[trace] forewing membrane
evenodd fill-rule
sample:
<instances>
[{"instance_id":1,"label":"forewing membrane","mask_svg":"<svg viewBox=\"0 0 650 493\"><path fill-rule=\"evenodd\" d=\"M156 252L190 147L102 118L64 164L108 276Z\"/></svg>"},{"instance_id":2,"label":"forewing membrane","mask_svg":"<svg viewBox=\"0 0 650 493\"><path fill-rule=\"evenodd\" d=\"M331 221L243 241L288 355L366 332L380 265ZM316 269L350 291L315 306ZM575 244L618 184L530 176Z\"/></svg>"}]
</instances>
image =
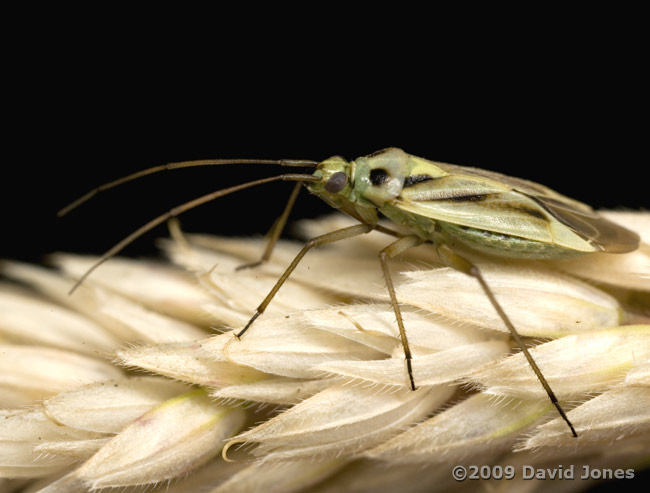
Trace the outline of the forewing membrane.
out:
<instances>
[{"instance_id":1,"label":"forewing membrane","mask_svg":"<svg viewBox=\"0 0 650 493\"><path fill-rule=\"evenodd\" d=\"M559 221L572 229L579 235L587 240L599 250L610 253L627 253L637 249L640 241L638 234L608 220L593 211L587 211L575 208L568 203L556 200L550 197L538 196L532 198L543 206Z\"/></svg>"}]
</instances>

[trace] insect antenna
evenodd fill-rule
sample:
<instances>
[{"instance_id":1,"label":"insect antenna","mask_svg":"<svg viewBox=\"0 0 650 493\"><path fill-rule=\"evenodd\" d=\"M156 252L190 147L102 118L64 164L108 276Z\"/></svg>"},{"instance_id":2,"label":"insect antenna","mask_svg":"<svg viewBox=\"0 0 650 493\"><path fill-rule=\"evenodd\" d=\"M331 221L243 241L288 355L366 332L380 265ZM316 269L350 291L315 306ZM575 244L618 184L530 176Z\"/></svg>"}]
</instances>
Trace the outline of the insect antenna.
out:
<instances>
[{"instance_id":1,"label":"insect antenna","mask_svg":"<svg viewBox=\"0 0 650 493\"><path fill-rule=\"evenodd\" d=\"M100 192L107 190L142 177L157 173L163 171L184 168L203 166L234 164L262 164L277 165L289 167L316 167L319 162L311 160L295 160L285 159L279 160L257 159L208 159L206 160L198 160L175 162L159 165L142 170L103 184L94 188L82 196L61 209L57 213L58 218L64 216L92 198Z\"/></svg>"},{"instance_id":2,"label":"insect antenna","mask_svg":"<svg viewBox=\"0 0 650 493\"><path fill-rule=\"evenodd\" d=\"M276 181L313 182L321 179L309 174L284 174L255 180L227 188L215 191L192 200L178 206L155 218L142 226L115 245L105 253L78 279L69 292L69 295L73 293L94 270L106 261L118 253L131 243L141 236L160 224L189 210L221 197L232 193L259 185ZM277 165L277 161L272 163ZM235 162L231 160L229 163Z\"/></svg>"}]
</instances>

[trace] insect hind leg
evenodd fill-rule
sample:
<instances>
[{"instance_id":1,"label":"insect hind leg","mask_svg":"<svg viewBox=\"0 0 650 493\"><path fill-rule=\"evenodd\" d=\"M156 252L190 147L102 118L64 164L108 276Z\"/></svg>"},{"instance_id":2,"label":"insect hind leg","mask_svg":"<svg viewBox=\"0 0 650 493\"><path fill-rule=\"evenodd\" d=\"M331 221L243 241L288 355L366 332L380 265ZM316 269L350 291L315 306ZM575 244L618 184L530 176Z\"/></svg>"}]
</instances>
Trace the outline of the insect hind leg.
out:
<instances>
[{"instance_id":1,"label":"insect hind leg","mask_svg":"<svg viewBox=\"0 0 650 493\"><path fill-rule=\"evenodd\" d=\"M526 346L521 336L516 329L497 300L489 286L483 277L479 268L474 264L454 251L444 243L439 243L436 245L440 257L444 263L453 268L477 279L482 289L508 329L512 338L515 340L543 387L552 403L562 418L569 427L573 437L578 437L576 430L564 411L549 384L536 363Z\"/></svg>"},{"instance_id":2,"label":"insect hind leg","mask_svg":"<svg viewBox=\"0 0 650 493\"><path fill-rule=\"evenodd\" d=\"M392 258L402 253L408 249L420 244L424 241L418 237L413 235L409 235L401 238L386 247L380 251L379 256L387 288L398 326L401 340L404 351L409 381L410 390L416 390L412 368L412 356L409 345L404 326L400 308L397 300L394 287L388 266L388 259Z\"/></svg>"}]
</instances>

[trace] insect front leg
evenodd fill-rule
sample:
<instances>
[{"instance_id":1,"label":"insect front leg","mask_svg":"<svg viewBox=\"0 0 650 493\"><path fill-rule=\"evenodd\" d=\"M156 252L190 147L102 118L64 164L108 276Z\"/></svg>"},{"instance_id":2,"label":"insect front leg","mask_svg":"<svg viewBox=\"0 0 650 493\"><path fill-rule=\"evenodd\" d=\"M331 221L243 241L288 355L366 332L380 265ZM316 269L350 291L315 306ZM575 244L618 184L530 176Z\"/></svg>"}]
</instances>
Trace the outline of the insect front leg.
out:
<instances>
[{"instance_id":1,"label":"insect front leg","mask_svg":"<svg viewBox=\"0 0 650 493\"><path fill-rule=\"evenodd\" d=\"M255 313L242 330L235 334L235 337L239 339L248 329L252 324L265 310L268 305L281 287L295 269L306 253L313 247L331 243L363 234L367 233L373 230L374 226L366 224L360 224L341 229L310 239L301 250L278 280L272 289L263 301L257 308Z\"/></svg>"},{"instance_id":2,"label":"insect front leg","mask_svg":"<svg viewBox=\"0 0 650 493\"><path fill-rule=\"evenodd\" d=\"M418 237L413 235L409 235L401 238L380 251L379 256L387 288L398 326L401 340L404 351L409 381L411 390L416 390L412 368L412 357L406 334L400 308L396 296L392 280L388 266L388 259L392 258L402 253L408 249L420 244L424 241Z\"/></svg>"},{"instance_id":3,"label":"insect front leg","mask_svg":"<svg viewBox=\"0 0 650 493\"><path fill-rule=\"evenodd\" d=\"M264 252L259 260L251 263L241 265L235 268L236 271L256 267L269 260L272 254L274 248L285 226L291 211L296 201L299 192L301 188L301 182L296 182L288 201L281 215L276 220L266 236L267 242Z\"/></svg>"},{"instance_id":4,"label":"insect front leg","mask_svg":"<svg viewBox=\"0 0 650 493\"><path fill-rule=\"evenodd\" d=\"M522 351L525 357L545 390L549 398L562 418L568 425L574 438L578 436L573 425L568 418L547 381L527 348L522 338L514 326L497 300L489 286L483 277L479 268L470 261L457 253L444 243L437 243L437 249L441 260L447 265L477 279L482 289L508 329L510 334Z\"/></svg>"}]
</instances>

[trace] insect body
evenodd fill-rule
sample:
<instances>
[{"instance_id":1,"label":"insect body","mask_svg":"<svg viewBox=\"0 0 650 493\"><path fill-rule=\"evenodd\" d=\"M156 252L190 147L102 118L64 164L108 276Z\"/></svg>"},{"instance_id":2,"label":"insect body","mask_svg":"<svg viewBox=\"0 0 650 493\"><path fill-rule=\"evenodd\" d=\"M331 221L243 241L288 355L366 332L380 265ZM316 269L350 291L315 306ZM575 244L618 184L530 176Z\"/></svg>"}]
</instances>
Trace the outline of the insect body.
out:
<instances>
[{"instance_id":1,"label":"insect body","mask_svg":"<svg viewBox=\"0 0 650 493\"><path fill-rule=\"evenodd\" d=\"M620 253L636 250L639 242L638 235L601 217L588 206L535 183L479 169L434 162L408 154L398 148L389 148L349 162L338 156L321 161L213 160L177 163L152 168L98 187L65 209L65 213L102 190L156 171L193 166L239 163L277 164L287 166L308 166L316 168L312 174L287 174L258 180L214 192L182 205L152 220L109 250L78 282L76 286L99 265L148 230L170 218L199 205L230 193L264 183L281 180L298 182L284 212L272 230L269 243L260 262L242 267L252 267L269 258L302 183L312 192L334 207L357 219L361 224L330 232L310 240L291 263L249 321L235 336L241 337L268 305L309 249L376 230L395 236L396 240L378 254L396 318L404 351L409 385L415 391L411 352L388 266L389 259L422 242L432 242L442 260L448 265L475 278L524 354L560 415L565 420L573 435L577 434L514 326L498 302L477 266L457 252L454 246L457 241L472 249L508 257L546 259L597 252ZM407 230L407 234L398 233L378 224L380 213Z\"/></svg>"},{"instance_id":2,"label":"insect body","mask_svg":"<svg viewBox=\"0 0 650 493\"><path fill-rule=\"evenodd\" d=\"M421 239L436 242L453 237L471 248L503 256L545 259L599 251L618 253L633 251L638 247L639 238L636 234L601 217L588 206L532 182L478 169L433 162L407 154L400 149L390 148L348 163L337 156L320 163L314 175L320 177L321 181L309 184L308 189L332 205L369 224L377 224L377 211L397 223L406 227Z\"/></svg>"}]
</instances>

